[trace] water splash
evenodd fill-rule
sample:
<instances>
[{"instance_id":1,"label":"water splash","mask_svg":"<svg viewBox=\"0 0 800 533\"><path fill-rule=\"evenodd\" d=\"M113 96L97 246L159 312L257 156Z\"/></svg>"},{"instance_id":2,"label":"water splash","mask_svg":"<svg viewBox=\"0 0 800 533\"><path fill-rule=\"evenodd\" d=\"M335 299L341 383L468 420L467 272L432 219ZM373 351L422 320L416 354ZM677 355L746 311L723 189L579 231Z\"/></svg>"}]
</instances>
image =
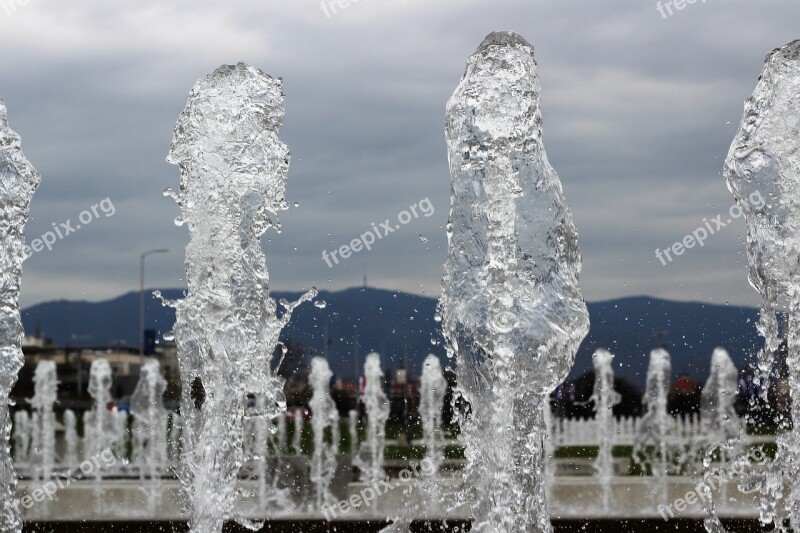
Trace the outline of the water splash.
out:
<instances>
[{"instance_id":1,"label":"water splash","mask_svg":"<svg viewBox=\"0 0 800 533\"><path fill-rule=\"evenodd\" d=\"M256 526L235 514L234 505L238 471L243 463L242 440L247 395L262 394L266 397L264 417L272 418L285 409L282 380L272 372L271 360L281 332L296 306L317 296L312 290L294 303L286 302L279 318L276 302L269 297L269 276L259 239L271 227L280 228L276 213L289 207L285 197L290 151L277 135L284 118L282 81L243 63L222 66L195 85L177 122L168 161L179 166L181 177L180 193L175 195L191 237L186 250L187 297L176 303L175 333L182 381L181 413L184 418L184 459L180 474L192 531L206 533L221 531L224 521L233 518L249 527Z\"/></svg>"},{"instance_id":2,"label":"water splash","mask_svg":"<svg viewBox=\"0 0 800 533\"><path fill-rule=\"evenodd\" d=\"M14 414L14 456L15 462L19 465L27 466L29 460L29 456L32 428L30 418L27 411L19 410Z\"/></svg>"},{"instance_id":3,"label":"water splash","mask_svg":"<svg viewBox=\"0 0 800 533\"><path fill-rule=\"evenodd\" d=\"M376 353L370 353L367 357L364 367L365 388L361 400L364 404L367 418L366 435L360 446L358 455L354 459L354 464L360 471L360 481L367 483L374 483L385 478L383 467L385 446L385 426L390 414L389 402L383 390L383 380L384 374L381 368L380 355Z\"/></svg>"},{"instance_id":4,"label":"water splash","mask_svg":"<svg viewBox=\"0 0 800 533\"><path fill-rule=\"evenodd\" d=\"M24 227L28 219L30 203L41 177L22 153L20 137L9 128L5 103L0 98L0 248L0 340L0 495L2 507L0 511L0 531L18 532L22 529L16 495L17 479L10 452L11 419L9 413L9 396L24 362L21 346L23 332L18 303L23 261L25 257Z\"/></svg>"},{"instance_id":5,"label":"water splash","mask_svg":"<svg viewBox=\"0 0 800 533\"><path fill-rule=\"evenodd\" d=\"M613 437L611 433L613 418L613 407L621 401L621 395L614 390L614 372L612 367L614 356L611 352L603 349L597 349L593 355L595 378L593 394L590 400L594 405L595 419L599 432L599 450L594 466L598 476L603 495L603 511L608 512L611 505L611 480L614 473L613 468Z\"/></svg>"},{"instance_id":6,"label":"water splash","mask_svg":"<svg viewBox=\"0 0 800 533\"><path fill-rule=\"evenodd\" d=\"M763 298L763 304L758 329L765 339L765 345L758 358L762 383L767 383L779 348L777 315L782 297L788 300L788 377L794 422L792 431L778 437L778 449L773 469L763 484L762 521L780 524L787 515L792 525L800 524L800 483L794 482L800 475L800 393L800 256L800 134L800 39L777 49L769 54L753 95L745 104L744 116L725 163L724 177L746 219L748 231L747 250L750 268L750 282ZM786 512L778 504L781 498L784 479L792 480L791 491L786 500Z\"/></svg>"},{"instance_id":7,"label":"water splash","mask_svg":"<svg viewBox=\"0 0 800 533\"><path fill-rule=\"evenodd\" d=\"M293 411L293 425L292 446L294 455L298 456L302 455L302 438L304 423L304 414L302 409L298 408Z\"/></svg>"},{"instance_id":8,"label":"water splash","mask_svg":"<svg viewBox=\"0 0 800 533\"><path fill-rule=\"evenodd\" d=\"M652 493L662 506L666 506L668 497L667 488L667 479L670 469L672 451L669 444L673 423L667 409L668 394L671 377L671 357L667 351L659 348L651 351L647 374L644 400L648 410L642 418L634 440L633 457L636 462L652 474Z\"/></svg>"},{"instance_id":9,"label":"water splash","mask_svg":"<svg viewBox=\"0 0 800 533\"><path fill-rule=\"evenodd\" d=\"M147 484L142 484L148 500L148 511L151 515L155 510L161 495L161 476L165 471L167 463L167 412L163 404L163 398L167 384L166 380L161 376L159 361L149 360L142 366L140 377L131 399L131 412L135 418L133 435L143 440L141 453L140 476L143 482L147 478Z\"/></svg>"},{"instance_id":10,"label":"water splash","mask_svg":"<svg viewBox=\"0 0 800 533\"><path fill-rule=\"evenodd\" d=\"M452 205L448 227L449 250L439 311L448 345L448 355L457 357L459 390L472 409L461 425L468 461L466 477L473 485L465 497L473 502L474 532L551 531L543 479L544 411L549 393L567 376L579 345L588 331L588 314L578 283L581 261L576 232L557 174L548 162L542 139L539 83L532 45L510 31L490 34L468 61L465 74L447 105L446 127L452 183Z\"/></svg>"},{"instance_id":11,"label":"water splash","mask_svg":"<svg viewBox=\"0 0 800 533\"><path fill-rule=\"evenodd\" d=\"M339 447L339 416L338 411L330 393L330 384L333 374L326 359L321 357L312 358L309 380L313 392L309 404L312 414L311 423L313 431L313 452L310 468L310 480L314 487L313 510L320 511L324 505L329 505L335 502L335 498L332 493L330 487L336 472ZM331 443L327 446L325 437L326 431L330 432Z\"/></svg>"}]
</instances>

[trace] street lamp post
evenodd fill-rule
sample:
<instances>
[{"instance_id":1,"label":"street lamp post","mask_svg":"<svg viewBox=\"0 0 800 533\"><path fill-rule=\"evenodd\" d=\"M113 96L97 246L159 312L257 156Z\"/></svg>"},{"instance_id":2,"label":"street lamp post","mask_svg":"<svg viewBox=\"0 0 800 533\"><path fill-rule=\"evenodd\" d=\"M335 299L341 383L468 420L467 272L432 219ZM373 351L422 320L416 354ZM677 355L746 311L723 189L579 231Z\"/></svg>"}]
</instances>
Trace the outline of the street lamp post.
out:
<instances>
[{"instance_id":1,"label":"street lamp post","mask_svg":"<svg viewBox=\"0 0 800 533\"><path fill-rule=\"evenodd\" d=\"M140 299L139 322L139 338L140 344L139 348L140 362L140 366L143 366L144 362L144 349L145 337L144 333L145 311L145 299L144 295L145 279L145 258L149 255L155 254L168 253L168 249L155 249L144 252L140 256Z\"/></svg>"}]
</instances>

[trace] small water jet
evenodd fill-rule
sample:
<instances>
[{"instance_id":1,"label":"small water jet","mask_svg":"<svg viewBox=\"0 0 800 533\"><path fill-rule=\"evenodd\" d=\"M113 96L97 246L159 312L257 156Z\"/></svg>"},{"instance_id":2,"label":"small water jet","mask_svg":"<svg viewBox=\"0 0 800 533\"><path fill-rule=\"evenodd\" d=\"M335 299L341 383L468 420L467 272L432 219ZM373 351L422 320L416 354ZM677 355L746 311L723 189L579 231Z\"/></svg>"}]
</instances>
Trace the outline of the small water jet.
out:
<instances>
[{"instance_id":1,"label":"small water jet","mask_svg":"<svg viewBox=\"0 0 800 533\"><path fill-rule=\"evenodd\" d=\"M370 353L365 361L364 370L365 385L361 400L365 407L367 421L365 437L360 446L358 455L354 459L354 465L360 470L359 480L365 483L374 483L385 478L385 473L383 468L385 445L385 426L390 414L389 403L383 389L383 380L384 374L381 368L380 354L376 353Z\"/></svg>"},{"instance_id":2,"label":"small water jet","mask_svg":"<svg viewBox=\"0 0 800 533\"><path fill-rule=\"evenodd\" d=\"M439 502L438 494L440 469L445 459L445 446L444 429L442 425L442 414L448 383L444 376L439 358L434 355L428 355L424 362L420 385L420 400L419 411L422 424L423 440L426 450L426 457L430 463L432 472L423 478L422 483L431 498L427 500L431 509L437 509Z\"/></svg>"},{"instance_id":3,"label":"small water jet","mask_svg":"<svg viewBox=\"0 0 800 533\"><path fill-rule=\"evenodd\" d=\"M667 409L668 395L671 376L671 355L664 349L659 348L651 351L646 383L644 400L647 406L647 411L640 421L633 449L633 457L636 462L652 475L652 496L658 500L659 505L666 506L668 497L667 488L667 477L670 471L672 452L670 444L670 438L672 434L673 420Z\"/></svg>"},{"instance_id":4,"label":"small water jet","mask_svg":"<svg viewBox=\"0 0 800 533\"><path fill-rule=\"evenodd\" d=\"M452 198L448 229L449 251L443 279L439 313L447 343L448 356L457 358L458 389L472 409L462 422L462 436L468 460L466 501L471 502L475 520L473 532L551 531L544 477L543 438L547 431L544 414L550 392L566 378L580 343L588 331L589 317L578 283L581 261L576 230L557 174L548 161L542 139L540 89L533 47L518 35L507 31L490 34L468 61L462 80L447 104L446 128L452 184Z\"/></svg>"},{"instance_id":5,"label":"small water jet","mask_svg":"<svg viewBox=\"0 0 800 533\"><path fill-rule=\"evenodd\" d=\"M613 407L620 402L622 396L614 390L614 373L612 365L614 356L611 352L603 349L597 349L593 355L595 378L593 394L589 401L594 403L595 417L600 439L598 455L594 465L603 493L602 509L606 512L611 508L611 479L613 475L613 439L610 431L613 426Z\"/></svg>"},{"instance_id":6,"label":"small water jet","mask_svg":"<svg viewBox=\"0 0 800 533\"><path fill-rule=\"evenodd\" d=\"M31 462L33 467L33 478L43 485L52 478L55 461L55 418L53 407L57 399L57 389L56 364L52 361L42 360L37 363L33 379L34 383L34 397L29 401L35 414L35 424L33 428L33 441ZM36 510L43 514L47 514L47 502L43 501L41 506Z\"/></svg>"},{"instance_id":7,"label":"small water jet","mask_svg":"<svg viewBox=\"0 0 800 533\"><path fill-rule=\"evenodd\" d=\"M71 469L78 465L78 445L77 418L74 412L70 409L66 409L63 416L64 432L65 449L61 460L61 464L66 467Z\"/></svg>"},{"instance_id":8,"label":"small water jet","mask_svg":"<svg viewBox=\"0 0 800 533\"><path fill-rule=\"evenodd\" d=\"M20 136L9 128L6 105L0 98L0 503L0 531L19 532L22 528L16 494L17 476L13 466L10 450L11 421L9 413L9 395L25 362L21 347L23 332L18 303L23 262L26 256L25 252L24 229L28 219L31 199L40 181L40 176L22 153Z\"/></svg>"},{"instance_id":9,"label":"small water jet","mask_svg":"<svg viewBox=\"0 0 800 533\"><path fill-rule=\"evenodd\" d=\"M163 398L167 384L166 380L161 376L159 363L155 360L149 360L141 369L141 375L131 399L130 405L134 420L133 435L142 440L140 455L137 459L140 470L140 476L148 501L148 511L152 514L156 508L161 492L161 476L165 471L167 463L167 413L163 403Z\"/></svg>"},{"instance_id":10,"label":"small water jet","mask_svg":"<svg viewBox=\"0 0 800 533\"><path fill-rule=\"evenodd\" d=\"M313 392L309 405L312 417L311 422L313 433L313 451L310 468L310 480L314 487L313 510L320 511L324 505L329 505L336 501L330 489L330 486L336 473L339 447L339 415L335 403L330 394L330 382L333 374L326 359L321 357L314 357L311 362L311 368L309 379ZM326 431L330 433L331 444L326 446L325 437Z\"/></svg>"},{"instance_id":11,"label":"small water jet","mask_svg":"<svg viewBox=\"0 0 800 533\"><path fill-rule=\"evenodd\" d=\"M285 312L279 317L276 303L269 295L269 277L259 239L271 227L280 228L276 213L289 208L285 197L290 151L277 135L284 118L282 81L243 63L222 66L196 83L176 124L168 161L179 166L181 181L180 193L171 193L183 211L175 223L189 225L190 241L186 248L187 298L171 304L176 308L175 334L182 385L181 409L185 447L180 475L192 531L200 533L221 532L225 520L234 519L252 528L258 525L236 514L234 507L238 474L243 462L243 423L248 396L261 394L265 399L263 416L270 420L285 409L282 380L273 373L271 362L282 328L288 323L296 306L315 297L317 291L308 291L297 303L281 302Z\"/></svg>"},{"instance_id":12,"label":"small water jet","mask_svg":"<svg viewBox=\"0 0 800 533\"><path fill-rule=\"evenodd\" d=\"M112 372L110 365L107 360L101 358L93 361L90 369L88 391L93 400L93 405L91 410L85 414L84 423L84 460L89 461L96 460L106 450L113 450L113 445L116 440L114 424L111 413L107 407L111 400ZM101 467L93 468L95 508L97 512L102 512L102 498L103 492L102 481L103 473Z\"/></svg>"}]
</instances>

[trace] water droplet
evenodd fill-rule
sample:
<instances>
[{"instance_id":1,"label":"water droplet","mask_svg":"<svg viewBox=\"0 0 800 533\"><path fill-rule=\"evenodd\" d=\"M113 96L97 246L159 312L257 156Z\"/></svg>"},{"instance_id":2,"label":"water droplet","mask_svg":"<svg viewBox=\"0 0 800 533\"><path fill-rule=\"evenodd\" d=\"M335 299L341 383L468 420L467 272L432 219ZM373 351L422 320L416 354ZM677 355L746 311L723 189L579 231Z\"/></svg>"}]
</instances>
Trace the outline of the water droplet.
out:
<instances>
[{"instance_id":1,"label":"water droplet","mask_svg":"<svg viewBox=\"0 0 800 533\"><path fill-rule=\"evenodd\" d=\"M181 216L177 216L174 220L175 225L179 227L183 226L185 223L185 221L183 217Z\"/></svg>"},{"instance_id":2,"label":"water droplet","mask_svg":"<svg viewBox=\"0 0 800 533\"><path fill-rule=\"evenodd\" d=\"M327 303L326 302L322 300L319 300L314 303L315 307L316 307L320 309L324 309L327 307Z\"/></svg>"},{"instance_id":3,"label":"water droplet","mask_svg":"<svg viewBox=\"0 0 800 533\"><path fill-rule=\"evenodd\" d=\"M173 331L169 331L165 333L164 332L163 337L165 341L170 342L175 340L175 334Z\"/></svg>"},{"instance_id":4,"label":"water droplet","mask_svg":"<svg viewBox=\"0 0 800 533\"><path fill-rule=\"evenodd\" d=\"M420 234L419 236L420 240L424 243L426 243L428 242L428 238L427 237Z\"/></svg>"}]
</instances>

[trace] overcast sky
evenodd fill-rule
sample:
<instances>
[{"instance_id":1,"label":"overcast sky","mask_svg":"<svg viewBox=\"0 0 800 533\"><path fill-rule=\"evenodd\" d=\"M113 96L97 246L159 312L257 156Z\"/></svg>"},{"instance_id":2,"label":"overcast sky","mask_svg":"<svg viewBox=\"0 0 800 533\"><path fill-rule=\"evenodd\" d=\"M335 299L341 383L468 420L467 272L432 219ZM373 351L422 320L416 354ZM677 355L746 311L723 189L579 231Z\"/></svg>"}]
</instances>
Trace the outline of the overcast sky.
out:
<instances>
[{"instance_id":1,"label":"overcast sky","mask_svg":"<svg viewBox=\"0 0 800 533\"><path fill-rule=\"evenodd\" d=\"M264 242L274 289L341 288L361 284L365 274L373 286L437 295L446 249L445 225L449 203L449 177L443 128L445 102L458 84L466 59L492 30L516 30L535 46L542 86L545 143L551 163L558 170L579 231L584 257L582 284L586 298L593 301L640 294L683 300L756 304L756 293L747 285L742 221L735 222L665 266L654 256L655 248L666 248L719 214L725 215L733 202L720 175L723 161L768 51L799 37L800 4L795 0L701 0L664 18L653 0L362 0L327 16L316 0L213 1L201 0L4 0L0 5L0 93L8 107L11 127L22 135L24 152L44 177L33 203L28 242L69 218L74 227L80 213L108 197L116 208L113 217L100 216L32 258L25 265L22 305L53 299L107 299L138 287L139 253L150 248L170 248L170 254L148 258L148 286L183 286L183 254L189 231L172 223L180 210L161 190L178 184L178 170L165 162L173 126L194 82L221 64L245 61L285 80L286 122L282 136L293 152L287 197L301 206L282 213L283 233L270 233ZM322 259L322 250L333 250L427 197L436 214L415 219L384 239L331 269Z\"/></svg>"}]
</instances>

